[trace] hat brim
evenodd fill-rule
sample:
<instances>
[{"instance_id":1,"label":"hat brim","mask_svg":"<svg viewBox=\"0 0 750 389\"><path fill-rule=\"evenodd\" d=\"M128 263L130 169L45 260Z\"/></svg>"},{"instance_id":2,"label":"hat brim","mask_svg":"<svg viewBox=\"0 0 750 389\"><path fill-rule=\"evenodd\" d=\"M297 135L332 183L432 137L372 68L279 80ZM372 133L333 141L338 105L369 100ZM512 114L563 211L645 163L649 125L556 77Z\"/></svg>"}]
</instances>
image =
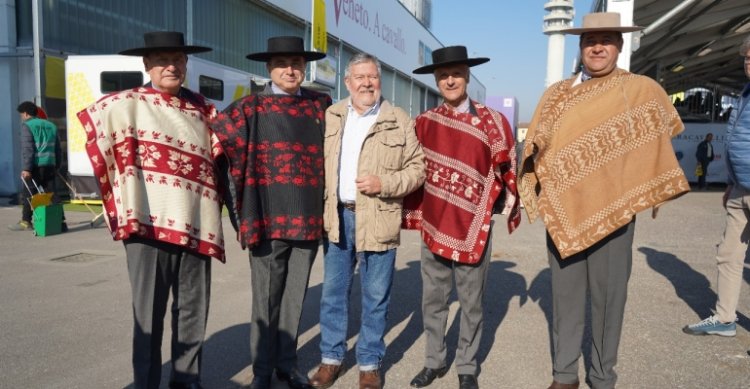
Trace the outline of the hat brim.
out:
<instances>
[{"instance_id":1,"label":"hat brim","mask_svg":"<svg viewBox=\"0 0 750 389\"><path fill-rule=\"evenodd\" d=\"M170 46L148 47L134 48L121 51L117 54L123 55L134 56L143 56L149 53L154 52L160 51L171 52L182 52L186 54L192 54L204 52L212 51L212 49L207 47L199 46Z\"/></svg>"},{"instance_id":2,"label":"hat brim","mask_svg":"<svg viewBox=\"0 0 750 389\"><path fill-rule=\"evenodd\" d=\"M485 63L491 60L485 57L480 57L478 58L471 58L463 60L449 61L435 64L431 64L423 66L412 71L412 73L417 74L426 74L433 73L435 69L442 67L461 64L465 64L470 67Z\"/></svg>"},{"instance_id":3,"label":"hat brim","mask_svg":"<svg viewBox=\"0 0 750 389\"><path fill-rule=\"evenodd\" d=\"M319 60L326 57L326 53L309 51L302 52L268 52L252 53L247 55L246 58L250 60L264 62L268 62L272 58L278 56L299 56L303 57L307 61L314 61Z\"/></svg>"},{"instance_id":4,"label":"hat brim","mask_svg":"<svg viewBox=\"0 0 750 389\"><path fill-rule=\"evenodd\" d=\"M580 35L587 32L603 32L607 31L616 32L627 33L632 32L639 31L644 29L644 27L636 26L628 26L624 27L607 27L585 28L573 28L560 30L561 33L572 35Z\"/></svg>"}]
</instances>

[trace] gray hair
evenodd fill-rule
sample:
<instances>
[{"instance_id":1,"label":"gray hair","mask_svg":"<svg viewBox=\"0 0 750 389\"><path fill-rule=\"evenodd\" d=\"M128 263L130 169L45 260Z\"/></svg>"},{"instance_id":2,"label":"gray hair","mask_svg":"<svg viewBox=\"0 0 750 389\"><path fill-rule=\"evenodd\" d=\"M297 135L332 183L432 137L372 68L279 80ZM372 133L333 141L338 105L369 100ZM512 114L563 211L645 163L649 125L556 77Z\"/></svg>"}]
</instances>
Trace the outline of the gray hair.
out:
<instances>
[{"instance_id":1,"label":"gray hair","mask_svg":"<svg viewBox=\"0 0 750 389\"><path fill-rule=\"evenodd\" d=\"M381 75L381 65L377 57L373 55L366 53L361 52L352 56L347 65L345 72L345 78L349 77L351 72L351 68L355 65L362 63L373 63L377 66L378 75Z\"/></svg>"},{"instance_id":2,"label":"gray hair","mask_svg":"<svg viewBox=\"0 0 750 389\"><path fill-rule=\"evenodd\" d=\"M739 49L739 54L742 56L746 56L748 52L750 49L750 35L748 35L744 40Z\"/></svg>"}]
</instances>

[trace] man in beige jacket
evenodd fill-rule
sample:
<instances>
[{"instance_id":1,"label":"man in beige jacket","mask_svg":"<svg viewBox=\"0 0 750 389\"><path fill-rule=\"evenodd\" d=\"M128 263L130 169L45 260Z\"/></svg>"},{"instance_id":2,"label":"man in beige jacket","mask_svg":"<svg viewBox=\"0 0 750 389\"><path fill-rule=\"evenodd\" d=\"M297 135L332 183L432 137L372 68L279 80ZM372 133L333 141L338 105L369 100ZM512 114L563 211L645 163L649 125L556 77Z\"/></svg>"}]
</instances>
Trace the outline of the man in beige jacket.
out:
<instances>
[{"instance_id":1,"label":"man in beige jacket","mask_svg":"<svg viewBox=\"0 0 750 389\"><path fill-rule=\"evenodd\" d=\"M425 175L423 152L415 135L413 122L407 113L381 98L380 63L373 55L361 53L353 56L346 67L345 81L350 97L335 104L326 110L326 130L324 140L325 170L324 227L327 237L324 241L324 277L320 317L322 362L309 383L316 388L326 388L332 385L338 377L347 347L348 301L355 267L358 262L362 288L362 322L356 348L356 356L360 371L360 388L380 388L382 384L379 371L379 365L385 353L384 336L396 251L399 244L402 207L402 198L422 185Z\"/></svg>"}]
</instances>

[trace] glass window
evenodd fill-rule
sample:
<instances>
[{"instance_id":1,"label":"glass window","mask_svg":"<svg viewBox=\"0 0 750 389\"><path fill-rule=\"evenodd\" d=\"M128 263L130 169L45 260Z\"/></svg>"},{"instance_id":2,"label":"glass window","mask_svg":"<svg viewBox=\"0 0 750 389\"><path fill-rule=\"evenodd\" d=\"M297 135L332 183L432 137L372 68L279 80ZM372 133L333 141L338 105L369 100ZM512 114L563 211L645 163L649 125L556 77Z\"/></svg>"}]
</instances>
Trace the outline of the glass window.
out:
<instances>
[{"instance_id":1,"label":"glass window","mask_svg":"<svg viewBox=\"0 0 750 389\"><path fill-rule=\"evenodd\" d=\"M224 92L224 85L222 80L203 75L199 75L199 90L200 94L210 99L222 101L223 100Z\"/></svg>"},{"instance_id":2,"label":"glass window","mask_svg":"<svg viewBox=\"0 0 750 389\"><path fill-rule=\"evenodd\" d=\"M411 89L411 80L401 74L396 74L395 79L394 96L392 100L393 104L403 109L407 112L411 113L411 100L412 96Z\"/></svg>"},{"instance_id":3,"label":"glass window","mask_svg":"<svg viewBox=\"0 0 750 389\"><path fill-rule=\"evenodd\" d=\"M138 71L105 71L100 74L100 87L101 93L106 94L133 88L143 85L143 74Z\"/></svg>"},{"instance_id":4,"label":"glass window","mask_svg":"<svg viewBox=\"0 0 750 389\"><path fill-rule=\"evenodd\" d=\"M390 67L385 65L381 63L381 95L386 99L394 103L394 77L395 79L394 71Z\"/></svg>"}]
</instances>

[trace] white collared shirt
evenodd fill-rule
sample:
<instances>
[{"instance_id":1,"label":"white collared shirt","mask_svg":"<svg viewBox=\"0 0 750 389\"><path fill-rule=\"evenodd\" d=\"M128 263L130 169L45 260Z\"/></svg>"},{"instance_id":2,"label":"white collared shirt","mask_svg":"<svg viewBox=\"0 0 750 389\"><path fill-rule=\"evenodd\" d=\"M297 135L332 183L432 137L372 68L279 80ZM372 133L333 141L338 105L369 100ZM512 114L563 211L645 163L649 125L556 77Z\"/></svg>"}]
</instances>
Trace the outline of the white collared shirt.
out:
<instances>
[{"instance_id":1,"label":"white collared shirt","mask_svg":"<svg viewBox=\"0 0 750 389\"><path fill-rule=\"evenodd\" d=\"M380 103L379 101L373 106L361 115L357 113L349 100L347 117L343 131L341 146L341 152L339 164L339 181L338 186L339 198L341 202L356 202L357 190L355 180L358 174L358 164L361 150L365 139L370 129L375 123L380 110Z\"/></svg>"},{"instance_id":2,"label":"white collared shirt","mask_svg":"<svg viewBox=\"0 0 750 389\"><path fill-rule=\"evenodd\" d=\"M291 94L286 92L276 85L275 83L271 82L271 87L273 94L289 95L293 95ZM300 96L301 94L301 89L298 88L297 92L293 94L296 96Z\"/></svg>"},{"instance_id":3,"label":"white collared shirt","mask_svg":"<svg viewBox=\"0 0 750 389\"><path fill-rule=\"evenodd\" d=\"M460 113L470 113L470 100L468 96L456 107L454 107L446 103L447 106L454 111Z\"/></svg>"}]
</instances>

